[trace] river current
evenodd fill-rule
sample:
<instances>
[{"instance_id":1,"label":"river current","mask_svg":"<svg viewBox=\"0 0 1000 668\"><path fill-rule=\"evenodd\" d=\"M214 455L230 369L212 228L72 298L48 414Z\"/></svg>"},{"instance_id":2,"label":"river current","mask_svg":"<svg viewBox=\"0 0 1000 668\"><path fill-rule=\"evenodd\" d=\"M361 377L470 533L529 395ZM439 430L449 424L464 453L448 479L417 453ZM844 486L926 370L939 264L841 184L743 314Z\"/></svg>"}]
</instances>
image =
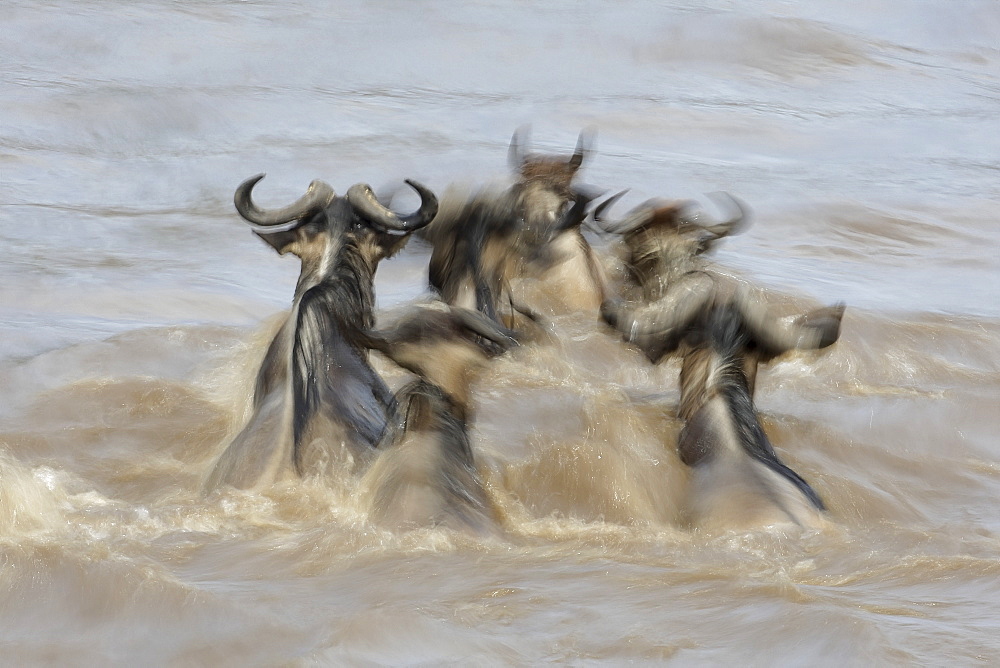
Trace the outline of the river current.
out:
<instances>
[{"instance_id":1,"label":"river current","mask_svg":"<svg viewBox=\"0 0 1000 668\"><path fill-rule=\"evenodd\" d=\"M996 665L1000 656L1000 9L992 0L573 2L423 2L6 0L0 14L0 415L0 663L7 665L616 665ZM842 300L848 304L841 339L826 352L793 354L761 369L756 400L775 449L827 502L831 524L822 531L701 532L677 520L688 474L675 451L678 362L652 366L598 323L596 313L560 313L538 300L556 336L497 359L477 383L473 449L504 527L488 539L436 528L389 532L370 521L352 475L283 482L256 494L229 490L204 498L200 484L246 415L255 369L292 296L299 265L255 238L232 208L232 191L246 176L267 172L255 195L264 207L290 203L316 177L343 193L360 181L388 194L412 177L441 194L452 184L504 183L509 137L529 124L533 150L569 153L585 127L598 137L580 179L610 192L630 188L620 210L652 197L705 199L704 193L727 190L751 205L754 224L712 255L713 269L766 289L788 313ZM379 268L376 287L380 319L426 297L427 246L417 239ZM409 377L376 355L372 361L395 388ZM392 206L408 210L416 201L403 189ZM591 237L602 258L612 257L610 241Z\"/></svg>"}]
</instances>

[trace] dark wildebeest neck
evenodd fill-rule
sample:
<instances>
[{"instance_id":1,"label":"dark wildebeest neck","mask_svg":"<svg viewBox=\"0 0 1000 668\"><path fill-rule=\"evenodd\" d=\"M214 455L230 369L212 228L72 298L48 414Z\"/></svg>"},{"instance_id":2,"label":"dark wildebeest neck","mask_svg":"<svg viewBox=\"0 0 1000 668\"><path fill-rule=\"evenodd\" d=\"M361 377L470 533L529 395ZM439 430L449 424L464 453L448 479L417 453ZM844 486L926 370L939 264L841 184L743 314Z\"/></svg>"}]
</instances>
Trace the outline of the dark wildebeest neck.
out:
<instances>
[{"instance_id":1,"label":"dark wildebeest neck","mask_svg":"<svg viewBox=\"0 0 1000 668\"><path fill-rule=\"evenodd\" d=\"M779 459L760 422L752 397L750 383L746 375L747 355L753 354L754 340L744 324L740 311L731 303L715 306L703 315L699 329L688 340L689 347L682 362L680 416L686 422L678 442L679 455L684 463L693 467L710 463L713 458L719 456L731 437L746 454L792 483L817 509L824 510L824 503L808 483ZM723 402L725 411L711 411L710 403L716 400Z\"/></svg>"},{"instance_id":2,"label":"dark wildebeest neck","mask_svg":"<svg viewBox=\"0 0 1000 668\"><path fill-rule=\"evenodd\" d=\"M374 268L350 245L341 249L334 265L322 281L305 292L299 301L292 353L293 387L295 397L294 434L295 450L293 455L297 470L301 473L302 448L310 421L318 412L339 416L362 442L375 446L380 439L395 405L390 391L368 362L368 350L358 339L358 332L374 325Z\"/></svg>"},{"instance_id":3,"label":"dark wildebeest neck","mask_svg":"<svg viewBox=\"0 0 1000 668\"><path fill-rule=\"evenodd\" d=\"M371 328L374 323L374 308L375 304L374 281L377 266L372 263L353 245L346 245L340 251L332 268L314 288L328 292L337 305L336 316L348 327L353 330L360 328Z\"/></svg>"}]
</instances>

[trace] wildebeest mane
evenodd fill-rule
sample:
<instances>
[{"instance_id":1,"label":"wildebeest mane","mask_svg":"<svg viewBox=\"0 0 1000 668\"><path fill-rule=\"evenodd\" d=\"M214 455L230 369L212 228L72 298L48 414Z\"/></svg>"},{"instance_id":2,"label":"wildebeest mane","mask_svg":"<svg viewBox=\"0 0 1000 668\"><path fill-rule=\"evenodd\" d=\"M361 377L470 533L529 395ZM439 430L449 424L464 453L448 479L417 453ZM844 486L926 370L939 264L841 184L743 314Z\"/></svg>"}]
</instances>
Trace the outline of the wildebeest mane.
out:
<instances>
[{"instance_id":1,"label":"wildebeest mane","mask_svg":"<svg viewBox=\"0 0 1000 668\"><path fill-rule=\"evenodd\" d=\"M819 496L805 480L779 459L759 420L745 372L744 358L755 343L745 327L739 312L733 304L715 306L705 319L701 345L708 347L718 358L718 365L711 371L707 395L719 397L725 402L740 444L746 453L795 485L817 509L824 510L825 506ZM684 463L693 466L709 453L699 442L702 431L711 427L702 423L710 418L700 410L686 423L679 439L679 452Z\"/></svg>"},{"instance_id":2,"label":"wildebeest mane","mask_svg":"<svg viewBox=\"0 0 1000 668\"><path fill-rule=\"evenodd\" d=\"M367 362L367 352L352 338L358 327L369 328L373 325L373 272L353 248L344 248L328 279L304 292L298 307L292 352L292 379L294 403L294 447L293 458L297 471L301 473L303 438L309 423L325 403L331 414L341 416L363 440L374 446L382 436L386 422L386 410L394 407L389 390Z\"/></svg>"}]
</instances>

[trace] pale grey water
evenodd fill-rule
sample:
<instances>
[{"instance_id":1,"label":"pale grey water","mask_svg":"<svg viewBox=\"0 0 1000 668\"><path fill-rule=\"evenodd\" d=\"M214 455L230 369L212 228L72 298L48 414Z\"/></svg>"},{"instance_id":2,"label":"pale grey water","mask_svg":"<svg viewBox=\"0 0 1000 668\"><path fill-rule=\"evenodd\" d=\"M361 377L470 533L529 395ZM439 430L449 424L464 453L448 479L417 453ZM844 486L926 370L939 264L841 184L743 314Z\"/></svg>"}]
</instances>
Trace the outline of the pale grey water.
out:
<instances>
[{"instance_id":1,"label":"pale grey water","mask_svg":"<svg viewBox=\"0 0 1000 668\"><path fill-rule=\"evenodd\" d=\"M675 662L679 664L987 664L999 661L1000 364L1000 6L990 0L861 3L783 2L383 2L331 6L317 2L7 2L0 10L0 240L0 541L0 661L13 665L473 664ZM483 183L506 177L506 146L515 128L529 122L536 149L571 150L582 127L596 127L599 143L583 179L612 191L631 187L626 203L728 190L754 207L755 225L716 253L717 265L802 303L847 301L844 337L829 354L785 361L762 373L759 402L776 448L827 498L837 530L802 536L689 534L676 525L676 506L684 473L672 450L676 366L652 370L596 327L590 314L557 317L566 334L559 347L503 359L482 384L476 447L507 521L508 540L481 541L437 531L392 535L369 524L346 479L204 501L196 492L241 408L269 321L290 303L297 267L250 235L232 209L232 191L245 177L266 170L258 196L263 205L282 205L320 177L342 192L360 180L387 192L412 177L441 192L452 182ZM426 249L414 243L379 270L378 303L392 309L424 292Z\"/></svg>"}]
</instances>

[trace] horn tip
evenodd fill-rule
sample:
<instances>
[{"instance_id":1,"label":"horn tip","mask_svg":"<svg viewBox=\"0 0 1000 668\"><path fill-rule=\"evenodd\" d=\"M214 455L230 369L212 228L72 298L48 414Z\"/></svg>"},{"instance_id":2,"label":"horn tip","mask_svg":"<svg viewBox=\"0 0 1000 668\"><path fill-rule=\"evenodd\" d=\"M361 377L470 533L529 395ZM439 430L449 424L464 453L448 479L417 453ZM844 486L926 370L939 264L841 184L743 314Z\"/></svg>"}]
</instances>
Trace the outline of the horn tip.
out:
<instances>
[{"instance_id":1,"label":"horn tip","mask_svg":"<svg viewBox=\"0 0 1000 668\"><path fill-rule=\"evenodd\" d=\"M247 178L240 184L239 188L245 188L250 187L254 185L265 177L266 173L262 172Z\"/></svg>"}]
</instances>

